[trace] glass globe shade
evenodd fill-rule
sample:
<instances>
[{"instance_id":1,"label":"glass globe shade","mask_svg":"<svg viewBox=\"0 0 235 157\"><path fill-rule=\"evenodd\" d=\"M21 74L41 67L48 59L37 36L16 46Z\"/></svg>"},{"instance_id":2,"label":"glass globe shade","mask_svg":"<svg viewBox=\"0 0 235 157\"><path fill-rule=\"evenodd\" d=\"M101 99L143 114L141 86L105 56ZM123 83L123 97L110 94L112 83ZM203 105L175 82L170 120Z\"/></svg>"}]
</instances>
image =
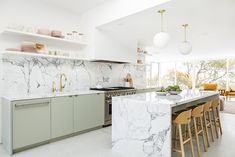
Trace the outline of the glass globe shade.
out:
<instances>
[{"instance_id":1,"label":"glass globe shade","mask_svg":"<svg viewBox=\"0 0 235 157\"><path fill-rule=\"evenodd\" d=\"M168 33L162 32L158 33L154 36L153 42L155 46L156 47L161 49L166 47L168 45L169 39L170 38Z\"/></svg>"},{"instance_id":2,"label":"glass globe shade","mask_svg":"<svg viewBox=\"0 0 235 157\"><path fill-rule=\"evenodd\" d=\"M183 41L179 47L179 50L181 54L186 55L190 54L192 50L192 45L189 43L191 42L185 41L184 42Z\"/></svg>"}]
</instances>

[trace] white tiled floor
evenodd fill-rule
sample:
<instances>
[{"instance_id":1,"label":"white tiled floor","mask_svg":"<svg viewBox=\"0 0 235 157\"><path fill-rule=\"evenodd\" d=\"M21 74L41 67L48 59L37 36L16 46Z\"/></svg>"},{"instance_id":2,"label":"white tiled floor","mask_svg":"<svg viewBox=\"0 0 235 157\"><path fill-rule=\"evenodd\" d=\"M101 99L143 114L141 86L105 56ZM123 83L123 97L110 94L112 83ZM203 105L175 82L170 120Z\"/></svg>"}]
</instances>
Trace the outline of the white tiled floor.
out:
<instances>
[{"instance_id":1,"label":"white tiled floor","mask_svg":"<svg viewBox=\"0 0 235 157\"><path fill-rule=\"evenodd\" d=\"M13 157L121 157L111 151L111 128L110 128L105 128L95 131L80 135L70 138L49 144L29 150L15 154ZM202 153L202 157L235 157L235 115L229 114L221 114L222 118L223 128L224 133L222 137L214 143L211 146L206 153ZM0 157L9 157L1 145L0 146ZM185 157L191 156L190 154Z\"/></svg>"}]
</instances>

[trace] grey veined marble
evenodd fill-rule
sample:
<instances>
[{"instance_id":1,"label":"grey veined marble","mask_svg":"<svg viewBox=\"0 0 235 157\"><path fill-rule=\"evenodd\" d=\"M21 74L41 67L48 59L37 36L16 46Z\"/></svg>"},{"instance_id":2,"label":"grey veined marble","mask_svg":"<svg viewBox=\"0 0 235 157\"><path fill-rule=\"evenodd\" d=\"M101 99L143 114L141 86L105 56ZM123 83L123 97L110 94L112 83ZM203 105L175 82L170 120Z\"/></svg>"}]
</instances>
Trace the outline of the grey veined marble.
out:
<instances>
[{"instance_id":1,"label":"grey veined marble","mask_svg":"<svg viewBox=\"0 0 235 157\"><path fill-rule=\"evenodd\" d=\"M145 97L147 94L138 94L133 96L117 97L113 98L112 133L112 150L124 157L171 157L171 145L170 147L171 139L171 108L170 104L165 103L161 103L143 100L143 102L141 97Z\"/></svg>"},{"instance_id":2,"label":"grey veined marble","mask_svg":"<svg viewBox=\"0 0 235 157\"><path fill-rule=\"evenodd\" d=\"M146 71L144 66L127 65L119 64L96 63L92 62L76 60L50 59L43 57L33 57L11 56L3 56L2 60L3 70L3 94L31 94L50 93L51 91L53 80L56 84L56 87L59 88L59 80L60 74L65 73L68 79L64 91L71 92L81 90L87 90L98 83L104 86L118 86L123 85L123 79L127 73L131 73L133 77L134 81L134 86L140 88L146 86Z\"/></svg>"},{"instance_id":3,"label":"grey veined marble","mask_svg":"<svg viewBox=\"0 0 235 157\"><path fill-rule=\"evenodd\" d=\"M199 100L206 100L212 97L219 97L219 92L205 92L197 90L183 90L179 95L175 95L157 96L156 92L140 94L115 97L112 100L112 149L122 157L171 157L171 113L174 108L180 105L184 105Z\"/></svg>"}]
</instances>

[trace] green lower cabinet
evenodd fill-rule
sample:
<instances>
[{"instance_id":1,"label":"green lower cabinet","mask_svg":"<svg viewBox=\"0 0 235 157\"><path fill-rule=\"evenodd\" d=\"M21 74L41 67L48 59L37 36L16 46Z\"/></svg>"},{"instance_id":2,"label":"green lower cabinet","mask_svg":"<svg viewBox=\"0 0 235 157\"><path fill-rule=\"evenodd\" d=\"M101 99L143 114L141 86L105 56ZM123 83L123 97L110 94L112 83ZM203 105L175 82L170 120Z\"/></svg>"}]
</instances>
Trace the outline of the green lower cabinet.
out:
<instances>
[{"instance_id":1,"label":"green lower cabinet","mask_svg":"<svg viewBox=\"0 0 235 157\"><path fill-rule=\"evenodd\" d=\"M34 100L20 101L12 102L12 114L13 118L12 125L13 129L12 130L12 140L13 144L12 146L14 150L20 148L40 143L46 141L50 139L50 100L48 99L41 99L39 100Z\"/></svg>"},{"instance_id":2,"label":"green lower cabinet","mask_svg":"<svg viewBox=\"0 0 235 157\"><path fill-rule=\"evenodd\" d=\"M82 131L85 130L99 126L102 126L104 123L104 94L92 94L90 95L80 95L76 97L74 97L74 132Z\"/></svg>"},{"instance_id":3,"label":"green lower cabinet","mask_svg":"<svg viewBox=\"0 0 235 157\"><path fill-rule=\"evenodd\" d=\"M74 126L73 123L73 97L58 97L56 98L52 98L51 101L51 134L52 138L54 138L64 136L73 133Z\"/></svg>"}]
</instances>

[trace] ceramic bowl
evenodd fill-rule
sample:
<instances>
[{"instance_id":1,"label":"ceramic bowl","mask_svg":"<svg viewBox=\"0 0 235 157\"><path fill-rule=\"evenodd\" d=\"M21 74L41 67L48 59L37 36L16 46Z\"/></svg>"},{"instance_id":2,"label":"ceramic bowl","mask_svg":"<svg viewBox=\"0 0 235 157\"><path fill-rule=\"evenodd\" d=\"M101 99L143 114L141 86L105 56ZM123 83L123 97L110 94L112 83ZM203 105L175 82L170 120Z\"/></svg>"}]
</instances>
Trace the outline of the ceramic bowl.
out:
<instances>
[{"instance_id":1,"label":"ceramic bowl","mask_svg":"<svg viewBox=\"0 0 235 157\"><path fill-rule=\"evenodd\" d=\"M159 96L165 96L169 93L167 92L157 92L155 93Z\"/></svg>"},{"instance_id":2,"label":"ceramic bowl","mask_svg":"<svg viewBox=\"0 0 235 157\"><path fill-rule=\"evenodd\" d=\"M177 95L181 93L183 91L170 91L168 92L172 95Z\"/></svg>"}]
</instances>

